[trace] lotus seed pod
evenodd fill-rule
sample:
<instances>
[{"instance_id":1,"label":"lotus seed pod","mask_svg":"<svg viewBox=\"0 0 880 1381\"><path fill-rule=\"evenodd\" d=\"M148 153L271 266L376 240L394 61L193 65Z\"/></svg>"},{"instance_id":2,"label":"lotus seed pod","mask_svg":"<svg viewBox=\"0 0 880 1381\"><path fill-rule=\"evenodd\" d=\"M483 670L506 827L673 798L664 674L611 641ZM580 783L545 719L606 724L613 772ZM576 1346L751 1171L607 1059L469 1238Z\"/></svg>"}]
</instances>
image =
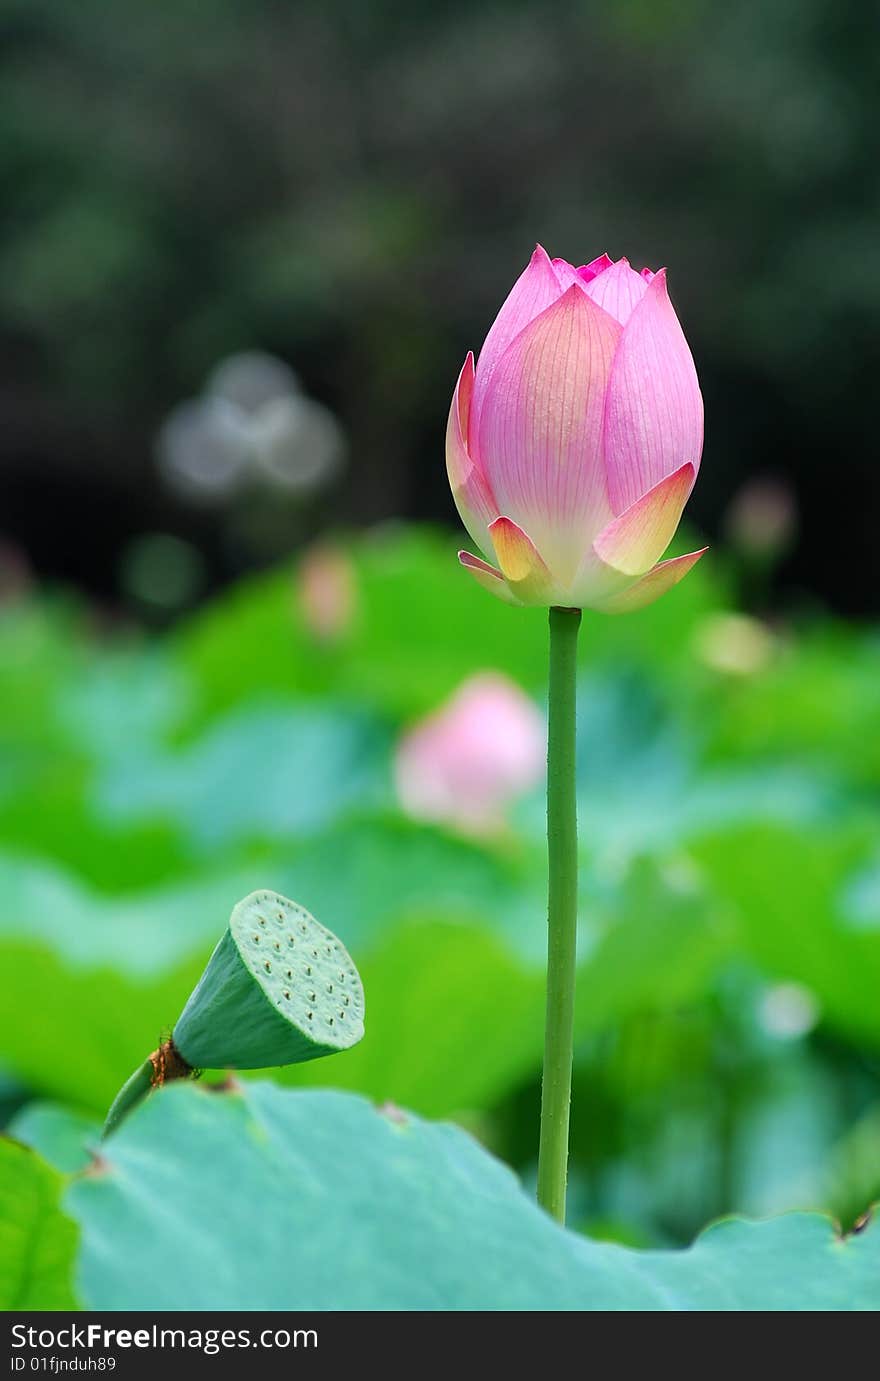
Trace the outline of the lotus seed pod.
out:
<instances>
[{"instance_id":1,"label":"lotus seed pod","mask_svg":"<svg viewBox=\"0 0 880 1381\"><path fill-rule=\"evenodd\" d=\"M173 1031L173 1044L184 1060L194 1068L259 1068L303 1062L352 1047L363 1037L364 995L358 971L342 943L301 906L272 891L256 891L237 904L224 933Z\"/></svg>"}]
</instances>

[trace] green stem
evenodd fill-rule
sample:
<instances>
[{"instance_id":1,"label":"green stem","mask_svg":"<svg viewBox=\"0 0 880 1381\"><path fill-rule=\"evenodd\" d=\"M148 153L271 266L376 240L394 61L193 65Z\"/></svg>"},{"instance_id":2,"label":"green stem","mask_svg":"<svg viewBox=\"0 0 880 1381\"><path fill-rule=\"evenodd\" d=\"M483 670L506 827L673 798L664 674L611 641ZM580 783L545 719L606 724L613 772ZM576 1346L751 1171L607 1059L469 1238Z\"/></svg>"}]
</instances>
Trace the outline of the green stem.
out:
<instances>
[{"instance_id":1,"label":"green stem","mask_svg":"<svg viewBox=\"0 0 880 1381\"><path fill-rule=\"evenodd\" d=\"M115 1129L134 1106L150 1093L155 1075L155 1071L151 1058L147 1058L141 1066L132 1074L116 1096L108 1112L102 1132L102 1139L106 1138Z\"/></svg>"},{"instance_id":2,"label":"green stem","mask_svg":"<svg viewBox=\"0 0 880 1381\"><path fill-rule=\"evenodd\" d=\"M581 610L550 608L550 658L547 804L549 877L548 898L548 960L545 1041L538 1171L538 1202L561 1223L565 1218L572 1063L577 919L577 828L575 759L576 747L576 652Z\"/></svg>"}]
</instances>

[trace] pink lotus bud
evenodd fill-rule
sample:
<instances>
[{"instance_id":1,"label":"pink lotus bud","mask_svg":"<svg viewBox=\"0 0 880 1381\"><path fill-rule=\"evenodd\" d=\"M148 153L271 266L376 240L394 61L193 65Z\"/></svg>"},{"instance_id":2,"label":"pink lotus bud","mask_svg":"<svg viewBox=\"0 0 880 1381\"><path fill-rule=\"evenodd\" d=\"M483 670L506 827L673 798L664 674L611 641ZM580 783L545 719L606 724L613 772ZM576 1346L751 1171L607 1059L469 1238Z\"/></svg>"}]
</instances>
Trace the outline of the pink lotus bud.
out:
<instances>
[{"instance_id":1,"label":"pink lotus bud","mask_svg":"<svg viewBox=\"0 0 880 1381\"><path fill-rule=\"evenodd\" d=\"M625 258L614 263L605 255L578 269L538 248L501 309L485 341L477 363L468 355L453 396L447 432L447 469L461 521L488 561L462 551L460 561L487 589L513 604L595 608L618 613L648 605L679 581L704 553L700 551L661 562L696 478L702 450L703 406L692 356L667 293L665 270L634 272Z\"/></svg>"},{"instance_id":2,"label":"pink lotus bud","mask_svg":"<svg viewBox=\"0 0 880 1381\"><path fill-rule=\"evenodd\" d=\"M351 561L342 550L328 543L320 543L307 550L300 564L298 574L298 602L304 622L317 641L327 644L338 642L348 631L354 614L356 601L355 576Z\"/></svg>"},{"instance_id":3,"label":"pink lotus bud","mask_svg":"<svg viewBox=\"0 0 880 1381\"><path fill-rule=\"evenodd\" d=\"M396 755L395 774L398 795L404 809L416 818L454 824L467 832L488 833L503 825L505 807L516 797L540 782L544 771L546 726L537 706L513 683L499 674L485 673L468 679L442 708L409 731L401 741Z\"/></svg>"}]
</instances>

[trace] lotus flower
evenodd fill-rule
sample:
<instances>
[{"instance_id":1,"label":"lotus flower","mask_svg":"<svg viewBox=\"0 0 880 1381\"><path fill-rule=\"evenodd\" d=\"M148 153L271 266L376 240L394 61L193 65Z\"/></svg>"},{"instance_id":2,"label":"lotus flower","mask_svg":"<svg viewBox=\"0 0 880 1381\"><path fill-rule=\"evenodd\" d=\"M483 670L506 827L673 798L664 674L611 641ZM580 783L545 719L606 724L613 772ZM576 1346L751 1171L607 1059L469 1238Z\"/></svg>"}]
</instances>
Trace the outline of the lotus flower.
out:
<instances>
[{"instance_id":1,"label":"lotus flower","mask_svg":"<svg viewBox=\"0 0 880 1381\"><path fill-rule=\"evenodd\" d=\"M447 469L459 515L475 543L489 560L461 551L459 560L483 586L510 603L625 612L649 604L678 582L703 554L703 550L662 561L696 478L702 449L703 407L693 359L667 292L665 270L635 272L625 258L613 263L606 254L579 268L549 256L539 245L491 327L476 364L469 353L454 392L447 430Z\"/></svg>"},{"instance_id":2,"label":"lotus flower","mask_svg":"<svg viewBox=\"0 0 880 1381\"><path fill-rule=\"evenodd\" d=\"M468 833L489 834L503 827L505 808L517 797L539 783L544 775L546 724L536 705L512 682L498 673L481 673L466 680L444 706L408 731L401 741L395 759L395 778L401 805L415 818L449 823Z\"/></svg>"}]
</instances>

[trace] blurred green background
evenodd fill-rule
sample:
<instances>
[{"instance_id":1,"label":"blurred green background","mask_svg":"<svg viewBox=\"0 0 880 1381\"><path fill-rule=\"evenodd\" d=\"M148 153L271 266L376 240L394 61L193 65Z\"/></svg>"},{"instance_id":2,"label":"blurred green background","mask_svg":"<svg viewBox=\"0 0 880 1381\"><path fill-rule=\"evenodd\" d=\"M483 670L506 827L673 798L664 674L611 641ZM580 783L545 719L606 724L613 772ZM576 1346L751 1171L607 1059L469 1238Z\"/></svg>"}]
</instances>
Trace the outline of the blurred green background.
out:
<instances>
[{"instance_id":1,"label":"blurred green background","mask_svg":"<svg viewBox=\"0 0 880 1381\"><path fill-rule=\"evenodd\" d=\"M476 824L454 809L464 770L450 748L419 769L453 802L432 812L403 789L401 762L413 732L478 672L503 673L541 727L546 657L545 616L497 605L460 571L441 448L449 397L465 349L477 346L536 239L578 263L602 251L666 265L707 398L706 459L688 516L713 548L683 586L642 615L584 619L580 696L582 903L571 1205L577 1226L634 1243L682 1242L718 1213L820 1205L850 1223L880 1194L880 698L872 382L878 363L877 162L872 149L878 56L872 7L822 0L737 5L617 3L414 6L342 3L79 4L0 2L0 351L0 1097L4 1122L33 1099L57 1099L98 1117L124 1078L173 1022L236 900L258 885L291 894L343 937L365 977L368 1033L360 1049L277 1077L347 1087L462 1122L530 1181L534 1174L541 1046L544 884L541 780L501 789L494 818Z\"/></svg>"}]
</instances>

